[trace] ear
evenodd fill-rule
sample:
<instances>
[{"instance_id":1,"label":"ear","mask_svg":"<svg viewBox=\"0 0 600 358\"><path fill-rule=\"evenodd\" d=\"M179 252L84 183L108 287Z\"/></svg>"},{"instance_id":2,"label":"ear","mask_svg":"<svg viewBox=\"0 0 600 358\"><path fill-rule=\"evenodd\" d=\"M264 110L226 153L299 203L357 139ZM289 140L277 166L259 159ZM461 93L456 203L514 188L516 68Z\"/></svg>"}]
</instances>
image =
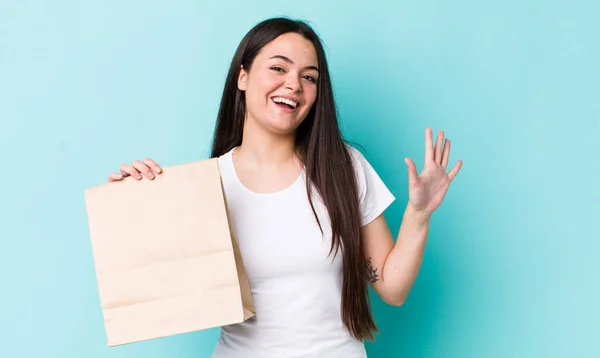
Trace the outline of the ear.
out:
<instances>
[{"instance_id":1,"label":"ear","mask_svg":"<svg viewBox=\"0 0 600 358\"><path fill-rule=\"evenodd\" d=\"M248 74L243 67L243 65L240 65L240 70L238 78L238 89L242 91L245 91L247 86L246 87L246 83L248 76Z\"/></svg>"}]
</instances>

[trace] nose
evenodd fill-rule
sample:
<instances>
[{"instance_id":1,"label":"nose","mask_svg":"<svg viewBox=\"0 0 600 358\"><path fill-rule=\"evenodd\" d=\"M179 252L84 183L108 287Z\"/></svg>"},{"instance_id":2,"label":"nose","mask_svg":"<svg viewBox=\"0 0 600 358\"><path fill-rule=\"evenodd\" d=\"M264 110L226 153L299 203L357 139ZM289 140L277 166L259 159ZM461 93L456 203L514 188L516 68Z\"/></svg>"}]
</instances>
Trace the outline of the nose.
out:
<instances>
[{"instance_id":1,"label":"nose","mask_svg":"<svg viewBox=\"0 0 600 358\"><path fill-rule=\"evenodd\" d=\"M302 91L302 87L300 79L296 73L290 72L287 77L285 86L293 92L300 92Z\"/></svg>"}]
</instances>

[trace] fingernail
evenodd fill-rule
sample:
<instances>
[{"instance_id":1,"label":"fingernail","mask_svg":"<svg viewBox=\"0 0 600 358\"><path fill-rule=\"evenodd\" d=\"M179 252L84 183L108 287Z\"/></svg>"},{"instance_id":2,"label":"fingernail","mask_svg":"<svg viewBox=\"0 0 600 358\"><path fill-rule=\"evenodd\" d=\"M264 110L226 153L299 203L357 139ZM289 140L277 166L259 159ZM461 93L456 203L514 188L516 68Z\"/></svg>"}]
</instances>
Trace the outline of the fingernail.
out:
<instances>
[{"instance_id":1,"label":"fingernail","mask_svg":"<svg viewBox=\"0 0 600 358\"><path fill-rule=\"evenodd\" d=\"M151 171L147 173L147 176L151 179L155 178L154 177L154 175Z\"/></svg>"},{"instance_id":2,"label":"fingernail","mask_svg":"<svg viewBox=\"0 0 600 358\"><path fill-rule=\"evenodd\" d=\"M136 173L135 176L135 178L139 180L140 179L142 178L141 175L142 174Z\"/></svg>"},{"instance_id":3,"label":"fingernail","mask_svg":"<svg viewBox=\"0 0 600 358\"><path fill-rule=\"evenodd\" d=\"M160 173L161 172L161 168L159 167L154 167L154 172L156 173Z\"/></svg>"}]
</instances>

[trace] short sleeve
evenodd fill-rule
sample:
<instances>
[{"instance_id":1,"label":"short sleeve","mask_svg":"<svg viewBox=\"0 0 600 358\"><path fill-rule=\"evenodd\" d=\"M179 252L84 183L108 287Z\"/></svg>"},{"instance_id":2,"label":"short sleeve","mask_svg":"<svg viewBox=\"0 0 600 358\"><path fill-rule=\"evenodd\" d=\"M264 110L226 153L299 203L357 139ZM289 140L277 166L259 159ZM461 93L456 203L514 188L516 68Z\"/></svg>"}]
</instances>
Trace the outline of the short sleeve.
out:
<instances>
[{"instance_id":1,"label":"short sleeve","mask_svg":"<svg viewBox=\"0 0 600 358\"><path fill-rule=\"evenodd\" d=\"M385 211L395 199L393 195L381 179L378 174L366 159L362 153L352 146L348 145L348 149L352 157L357 179L358 193L361 221L361 227L367 225Z\"/></svg>"}]
</instances>

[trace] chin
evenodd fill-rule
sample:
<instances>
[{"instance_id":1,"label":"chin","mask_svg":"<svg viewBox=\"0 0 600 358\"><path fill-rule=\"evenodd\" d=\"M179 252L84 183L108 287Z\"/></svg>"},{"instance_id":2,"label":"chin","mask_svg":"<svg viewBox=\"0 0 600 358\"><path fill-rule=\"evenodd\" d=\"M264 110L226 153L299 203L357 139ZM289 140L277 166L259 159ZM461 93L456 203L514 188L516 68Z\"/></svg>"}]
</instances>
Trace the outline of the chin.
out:
<instances>
[{"instance_id":1,"label":"chin","mask_svg":"<svg viewBox=\"0 0 600 358\"><path fill-rule=\"evenodd\" d=\"M272 118L267 121L267 127L272 131L278 134L290 134L296 131L298 127L303 121L292 118Z\"/></svg>"}]
</instances>

